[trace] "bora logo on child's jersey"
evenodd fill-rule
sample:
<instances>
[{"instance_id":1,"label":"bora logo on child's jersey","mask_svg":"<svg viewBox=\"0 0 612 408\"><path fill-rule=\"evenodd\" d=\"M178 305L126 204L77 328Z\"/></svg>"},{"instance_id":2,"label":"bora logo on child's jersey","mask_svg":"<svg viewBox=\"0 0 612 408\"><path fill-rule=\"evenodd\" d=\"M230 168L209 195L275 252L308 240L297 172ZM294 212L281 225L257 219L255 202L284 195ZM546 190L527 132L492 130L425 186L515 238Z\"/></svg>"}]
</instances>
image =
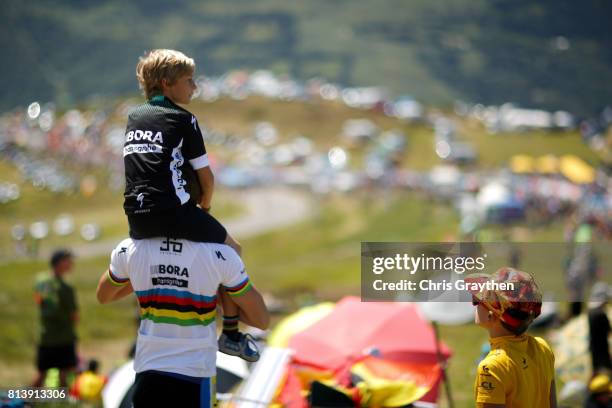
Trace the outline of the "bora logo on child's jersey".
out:
<instances>
[{"instance_id":1,"label":"bora logo on child's jersey","mask_svg":"<svg viewBox=\"0 0 612 408\"><path fill-rule=\"evenodd\" d=\"M126 142L128 143L132 141L148 141L152 143L159 143L163 144L163 136L161 131L154 132L149 130L130 130L126 135Z\"/></svg>"}]
</instances>

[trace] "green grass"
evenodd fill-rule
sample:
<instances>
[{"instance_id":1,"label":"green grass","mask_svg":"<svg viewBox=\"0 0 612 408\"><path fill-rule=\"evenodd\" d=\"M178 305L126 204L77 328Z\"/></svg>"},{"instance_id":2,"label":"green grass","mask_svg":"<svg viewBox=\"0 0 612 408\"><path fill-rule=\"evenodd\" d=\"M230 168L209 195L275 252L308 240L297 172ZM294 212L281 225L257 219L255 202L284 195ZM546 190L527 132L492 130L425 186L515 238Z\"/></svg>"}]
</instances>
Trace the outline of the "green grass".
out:
<instances>
[{"instance_id":1,"label":"green grass","mask_svg":"<svg viewBox=\"0 0 612 408\"><path fill-rule=\"evenodd\" d=\"M441 241L446 235L455 233L458 221L453 209L439 205L432 205L413 195L389 193L387 197L368 198L364 196L359 198L335 197L323 202L321 210L314 218L281 231L272 232L244 241L246 266L255 278L258 286L267 291L277 292L281 296L284 290L301 289L323 294L327 297L339 297L348 293L358 293L360 282L360 241ZM428 218L437 222L427 222Z\"/></svg>"},{"instance_id":2,"label":"green grass","mask_svg":"<svg viewBox=\"0 0 612 408\"><path fill-rule=\"evenodd\" d=\"M580 134L576 131L564 132L537 131L524 133L510 133L494 135L488 134L479 123L470 121L460 121L460 133L465 139L474 143L478 150L478 164L484 167L492 168L508 164L509 159L514 155L523 154L535 157L551 154L558 156L569 154L576 155L592 165L597 165L600 159L596 153L587 145L582 142Z\"/></svg>"}]
</instances>

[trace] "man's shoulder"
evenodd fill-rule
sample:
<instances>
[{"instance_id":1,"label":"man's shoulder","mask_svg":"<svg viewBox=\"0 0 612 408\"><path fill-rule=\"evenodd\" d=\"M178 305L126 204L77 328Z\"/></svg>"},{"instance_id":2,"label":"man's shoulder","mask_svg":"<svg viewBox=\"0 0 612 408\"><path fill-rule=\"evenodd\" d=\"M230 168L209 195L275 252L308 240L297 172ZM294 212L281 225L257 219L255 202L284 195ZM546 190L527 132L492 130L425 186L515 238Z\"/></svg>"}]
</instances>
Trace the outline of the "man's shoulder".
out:
<instances>
[{"instance_id":1,"label":"man's shoulder","mask_svg":"<svg viewBox=\"0 0 612 408\"><path fill-rule=\"evenodd\" d=\"M113 251L114 253L119 254L127 253L130 249L134 248L135 244L135 241L130 238L125 238L117 244Z\"/></svg>"},{"instance_id":2,"label":"man's shoulder","mask_svg":"<svg viewBox=\"0 0 612 408\"><path fill-rule=\"evenodd\" d=\"M199 264L206 268L214 268L215 270L228 272L235 271L240 271L244 269L244 264L241 258L233 248L225 244L197 242L188 241L188 245L189 251L196 255L198 264Z\"/></svg>"},{"instance_id":3,"label":"man's shoulder","mask_svg":"<svg viewBox=\"0 0 612 408\"><path fill-rule=\"evenodd\" d=\"M211 254L216 258L224 261L227 260L240 260L240 257L233 248L226 244L203 242L187 241L193 246L194 250L198 251L198 253L207 253Z\"/></svg>"}]
</instances>

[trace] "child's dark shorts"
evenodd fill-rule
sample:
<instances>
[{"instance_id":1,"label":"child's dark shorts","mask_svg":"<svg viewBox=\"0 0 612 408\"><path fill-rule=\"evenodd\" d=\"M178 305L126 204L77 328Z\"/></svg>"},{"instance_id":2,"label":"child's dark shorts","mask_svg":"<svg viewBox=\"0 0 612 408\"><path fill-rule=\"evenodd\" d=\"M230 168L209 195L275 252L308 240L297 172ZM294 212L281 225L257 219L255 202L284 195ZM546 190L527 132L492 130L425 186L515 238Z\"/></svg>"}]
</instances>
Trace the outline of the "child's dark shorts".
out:
<instances>
[{"instance_id":1,"label":"child's dark shorts","mask_svg":"<svg viewBox=\"0 0 612 408\"><path fill-rule=\"evenodd\" d=\"M142 239L158 237L168 237L180 239L185 239L198 242L225 243L227 235L227 231L214 217L191 202L189 202L176 209L157 213L145 214L128 215L129 234L132 239Z\"/></svg>"}]
</instances>

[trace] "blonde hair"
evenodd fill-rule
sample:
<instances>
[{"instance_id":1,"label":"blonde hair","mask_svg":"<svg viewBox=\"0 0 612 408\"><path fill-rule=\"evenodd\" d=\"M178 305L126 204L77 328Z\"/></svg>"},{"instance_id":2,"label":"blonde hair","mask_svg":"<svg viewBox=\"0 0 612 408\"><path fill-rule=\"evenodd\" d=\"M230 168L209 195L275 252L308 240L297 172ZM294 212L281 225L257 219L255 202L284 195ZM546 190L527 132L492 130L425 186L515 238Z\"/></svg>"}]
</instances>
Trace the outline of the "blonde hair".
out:
<instances>
[{"instance_id":1,"label":"blonde hair","mask_svg":"<svg viewBox=\"0 0 612 408\"><path fill-rule=\"evenodd\" d=\"M139 61L136 68L136 74L140 87L143 91L146 98L149 99L153 96L162 93L162 80L166 79L171 85L179 78L184 75L192 74L195 70L195 64L193 59L188 57L180 51L165 49L156 49L147 53L144 57L140 57Z\"/></svg>"}]
</instances>

